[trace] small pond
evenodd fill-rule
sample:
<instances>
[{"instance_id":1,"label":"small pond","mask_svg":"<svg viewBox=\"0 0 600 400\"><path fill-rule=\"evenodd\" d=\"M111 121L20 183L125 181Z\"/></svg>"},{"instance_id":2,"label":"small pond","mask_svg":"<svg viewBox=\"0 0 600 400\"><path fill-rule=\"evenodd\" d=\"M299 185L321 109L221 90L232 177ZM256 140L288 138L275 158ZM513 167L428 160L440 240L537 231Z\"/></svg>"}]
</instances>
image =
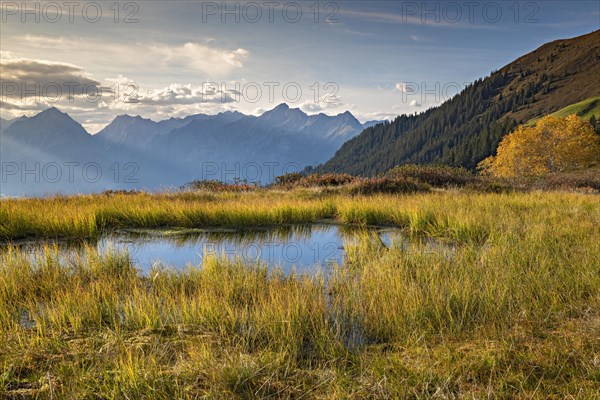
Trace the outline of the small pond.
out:
<instances>
[{"instance_id":1,"label":"small pond","mask_svg":"<svg viewBox=\"0 0 600 400\"><path fill-rule=\"evenodd\" d=\"M270 266L282 268L288 274L293 270L302 273L310 273L329 268L335 264L342 264L345 256L344 246L354 243L367 231L387 247L403 242L400 230L392 228L355 228L333 224L322 223L309 225L295 225L273 228L260 228L239 230L231 229L179 229L175 228L146 230L136 229L121 230L108 233L94 243L101 254L111 250L126 251L139 269L146 274L153 268L168 268L183 269L190 265L197 266L202 264L204 257L214 255L232 258L238 257L249 262L260 261ZM66 256L78 250L78 246L71 243L58 242L60 250ZM48 242L23 242L21 246L32 253Z\"/></svg>"}]
</instances>

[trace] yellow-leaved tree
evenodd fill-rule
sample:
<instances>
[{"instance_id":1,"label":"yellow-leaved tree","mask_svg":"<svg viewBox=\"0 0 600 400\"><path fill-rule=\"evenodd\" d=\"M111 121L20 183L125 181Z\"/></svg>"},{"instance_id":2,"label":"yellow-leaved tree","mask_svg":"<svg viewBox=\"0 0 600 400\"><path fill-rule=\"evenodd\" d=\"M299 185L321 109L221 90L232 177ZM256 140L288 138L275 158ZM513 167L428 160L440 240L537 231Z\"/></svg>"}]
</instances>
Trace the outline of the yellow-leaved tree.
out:
<instances>
[{"instance_id":1,"label":"yellow-leaved tree","mask_svg":"<svg viewBox=\"0 0 600 400\"><path fill-rule=\"evenodd\" d=\"M513 178L520 177L537 176L588 167L600 163L600 137L594 130L590 123L581 120L575 115L571 115L565 118L547 116L541 119L533 126L518 126L514 131L503 138L498 147L496 156L488 157L479 164L479 168L482 172L499 177Z\"/></svg>"}]
</instances>

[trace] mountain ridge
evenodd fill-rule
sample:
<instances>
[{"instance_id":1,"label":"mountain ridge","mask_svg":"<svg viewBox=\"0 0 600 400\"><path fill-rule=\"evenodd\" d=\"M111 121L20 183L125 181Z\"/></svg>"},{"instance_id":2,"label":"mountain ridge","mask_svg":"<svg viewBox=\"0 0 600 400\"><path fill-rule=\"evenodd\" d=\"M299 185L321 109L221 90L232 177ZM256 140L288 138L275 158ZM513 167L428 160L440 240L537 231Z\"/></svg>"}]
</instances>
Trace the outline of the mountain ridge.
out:
<instances>
[{"instance_id":1,"label":"mountain ridge","mask_svg":"<svg viewBox=\"0 0 600 400\"><path fill-rule=\"evenodd\" d=\"M207 179L230 180L236 178L248 178L267 183L289 166L298 171L306 166L323 162L332 156L342 143L362 131L363 125L349 112L331 116L323 114L310 116L298 109L281 104L260 116L246 115L236 111L227 111L213 115L199 114L156 121L136 115L119 114L97 134L91 135L76 121L56 108L49 108L33 116L1 121L2 161L33 173L24 182L19 172L10 176L10 182L3 182L0 188L1 194L18 195L38 194L47 192L60 193L99 191L109 189L152 189L181 185L195 179ZM44 173L49 165L63 169L62 176L64 181L67 165L77 165L80 169L90 165L102 172L102 179L96 182L84 176L66 184L44 181ZM264 168L275 165L267 176L265 170L257 177L244 177L244 168L251 164ZM123 168L134 168L136 179L124 181L122 176L130 176ZM207 172L216 169L217 173L207 177Z\"/></svg>"},{"instance_id":2,"label":"mountain ridge","mask_svg":"<svg viewBox=\"0 0 600 400\"><path fill-rule=\"evenodd\" d=\"M474 168L479 161L494 153L499 141L517 125L535 117L551 113L572 104L600 94L600 29L591 33L574 38L557 40L543 45L494 72L490 76L480 79L469 85L460 93L439 106L429 109L418 115L401 115L389 124L379 124L369 128L343 145L330 160L314 170L318 172L343 172L357 175L370 176L380 174L397 165L409 163L437 163Z\"/></svg>"}]
</instances>

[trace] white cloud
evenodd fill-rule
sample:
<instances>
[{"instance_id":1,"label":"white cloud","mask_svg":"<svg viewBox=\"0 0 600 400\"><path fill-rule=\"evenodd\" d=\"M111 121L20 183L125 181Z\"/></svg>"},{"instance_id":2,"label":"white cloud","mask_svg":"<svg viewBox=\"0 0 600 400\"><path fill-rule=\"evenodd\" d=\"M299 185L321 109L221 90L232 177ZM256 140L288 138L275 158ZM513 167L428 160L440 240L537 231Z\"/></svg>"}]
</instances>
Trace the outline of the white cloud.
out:
<instances>
[{"instance_id":1,"label":"white cloud","mask_svg":"<svg viewBox=\"0 0 600 400\"><path fill-rule=\"evenodd\" d=\"M0 52L0 65L2 72L2 84L0 88L0 96L4 99L12 99L18 101L32 100L44 102L63 97L77 97L95 95L100 89L100 82L94 79L81 68L73 64L53 62L45 60L39 60L15 57L11 52Z\"/></svg>"},{"instance_id":2,"label":"white cloud","mask_svg":"<svg viewBox=\"0 0 600 400\"><path fill-rule=\"evenodd\" d=\"M395 119L399 114L394 113L378 112L374 112L370 113L354 113L355 117L362 123L375 120L380 121L387 120L391 121Z\"/></svg>"},{"instance_id":3,"label":"white cloud","mask_svg":"<svg viewBox=\"0 0 600 400\"><path fill-rule=\"evenodd\" d=\"M430 38L424 37L420 35L412 34L408 36L412 41L417 42L426 43L430 43L434 41Z\"/></svg>"},{"instance_id":4,"label":"white cloud","mask_svg":"<svg viewBox=\"0 0 600 400\"><path fill-rule=\"evenodd\" d=\"M185 105L201 103L230 103L235 101L233 95L235 95L234 91L224 89L212 83L208 83L198 86L187 84L174 83L165 88L150 90L144 92L135 87L124 97L122 95L118 102L142 104L157 106L162 106ZM128 82L119 84L127 86Z\"/></svg>"},{"instance_id":5,"label":"white cloud","mask_svg":"<svg viewBox=\"0 0 600 400\"><path fill-rule=\"evenodd\" d=\"M407 92L408 88L406 84L407 83L399 82L401 83L396 83L395 87L396 89L397 90L401 92Z\"/></svg>"},{"instance_id":6,"label":"white cloud","mask_svg":"<svg viewBox=\"0 0 600 400\"><path fill-rule=\"evenodd\" d=\"M421 103L416 100L413 100L408 104L412 107L421 107L422 105Z\"/></svg>"},{"instance_id":7,"label":"white cloud","mask_svg":"<svg viewBox=\"0 0 600 400\"><path fill-rule=\"evenodd\" d=\"M260 107L258 108L256 108L249 113L250 115L259 116L263 114L264 112L268 111L268 109Z\"/></svg>"},{"instance_id":8,"label":"white cloud","mask_svg":"<svg viewBox=\"0 0 600 400\"><path fill-rule=\"evenodd\" d=\"M407 82L399 82L401 83L396 83L395 88L396 90L409 95L413 95L419 92L419 88L416 83Z\"/></svg>"},{"instance_id":9,"label":"white cloud","mask_svg":"<svg viewBox=\"0 0 600 400\"><path fill-rule=\"evenodd\" d=\"M154 57L158 57L163 60L169 67L191 67L199 71L207 73L226 73L234 69L243 67L243 61L248 57L249 53L246 49L241 48L231 51L211 47L201 44L188 42L181 46L170 46L163 44L152 44L148 46L148 50L155 53Z\"/></svg>"},{"instance_id":10,"label":"white cloud","mask_svg":"<svg viewBox=\"0 0 600 400\"><path fill-rule=\"evenodd\" d=\"M2 83L0 90L2 116L9 118L35 113L51 106L56 106L65 109L84 109L95 108L103 96L114 96L113 92L109 87L105 87L82 68L73 64L53 62L46 60L31 59L18 57L9 52L1 52L0 57L0 68L2 72Z\"/></svg>"},{"instance_id":11,"label":"white cloud","mask_svg":"<svg viewBox=\"0 0 600 400\"><path fill-rule=\"evenodd\" d=\"M151 65L155 71L172 71L196 73L200 72L212 76L223 76L244 66L244 62L250 55L249 51L243 48L227 49L218 47L215 40L211 38L198 42L188 42L178 45L174 45L158 42L134 42L124 43L98 40L91 38L68 38L56 36L32 35L28 34L18 38L18 42L26 44L30 51L37 50L36 54L42 53L46 55L50 51L57 56L68 54L77 54L78 60L91 68L97 64L103 65L107 54L110 54L114 64L121 68L121 73L135 73L143 65Z\"/></svg>"},{"instance_id":12,"label":"white cloud","mask_svg":"<svg viewBox=\"0 0 600 400\"><path fill-rule=\"evenodd\" d=\"M331 95L325 95L320 98L318 102L315 102L314 99L312 100L305 101L298 106L303 111L307 113L320 113L326 111L326 110L337 109L345 105L335 96Z\"/></svg>"},{"instance_id":13,"label":"white cloud","mask_svg":"<svg viewBox=\"0 0 600 400\"><path fill-rule=\"evenodd\" d=\"M142 115L155 120L167 119L173 117L183 117L188 115L201 113L206 114L212 114L235 109L237 105L233 92L208 83L199 86L188 84L175 83L163 88L137 92L128 90L128 95L121 94L117 100L105 104L106 109L104 121L109 120L115 115L124 114ZM118 87L126 87L129 81L126 77L119 77L113 81L118 81ZM95 127L93 132L100 130Z\"/></svg>"},{"instance_id":14,"label":"white cloud","mask_svg":"<svg viewBox=\"0 0 600 400\"><path fill-rule=\"evenodd\" d=\"M0 90L2 118L10 118L33 114L51 106L56 106L82 123L92 132L96 132L117 114L130 113L137 115L144 115L157 119L200 113L216 113L234 108L232 103L237 101L237 91L211 83L198 85L174 83L165 87L146 90L131 79L122 75L100 81L77 65L17 57L9 52L1 52L0 57L0 65L2 69L2 86Z\"/></svg>"}]
</instances>

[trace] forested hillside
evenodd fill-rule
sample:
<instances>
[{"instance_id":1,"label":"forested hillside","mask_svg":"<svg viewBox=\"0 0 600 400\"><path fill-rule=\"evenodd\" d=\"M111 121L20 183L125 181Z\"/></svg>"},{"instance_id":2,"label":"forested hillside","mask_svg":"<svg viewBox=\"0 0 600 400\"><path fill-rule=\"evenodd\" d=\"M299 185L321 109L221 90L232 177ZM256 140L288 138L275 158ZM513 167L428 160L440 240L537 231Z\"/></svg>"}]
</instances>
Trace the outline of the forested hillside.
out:
<instances>
[{"instance_id":1,"label":"forested hillside","mask_svg":"<svg viewBox=\"0 0 600 400\"><path fill-rule=\"evenodd\" d=\"M331 160L315 169L319 172L345 172L358 175L374 175L385 171L398 164L413 163L438 163L473 168L482 160L493 153L502 137L519 124L540 116L552 113L574 103L600 95L600 30L572 39L551 42L493 73L487 78L478 80L467 87L458 95L439 106L418 115L400 116L390 123L378 124L363 131L360 135L345 143Z\"/></svg>"}]
</instances>

